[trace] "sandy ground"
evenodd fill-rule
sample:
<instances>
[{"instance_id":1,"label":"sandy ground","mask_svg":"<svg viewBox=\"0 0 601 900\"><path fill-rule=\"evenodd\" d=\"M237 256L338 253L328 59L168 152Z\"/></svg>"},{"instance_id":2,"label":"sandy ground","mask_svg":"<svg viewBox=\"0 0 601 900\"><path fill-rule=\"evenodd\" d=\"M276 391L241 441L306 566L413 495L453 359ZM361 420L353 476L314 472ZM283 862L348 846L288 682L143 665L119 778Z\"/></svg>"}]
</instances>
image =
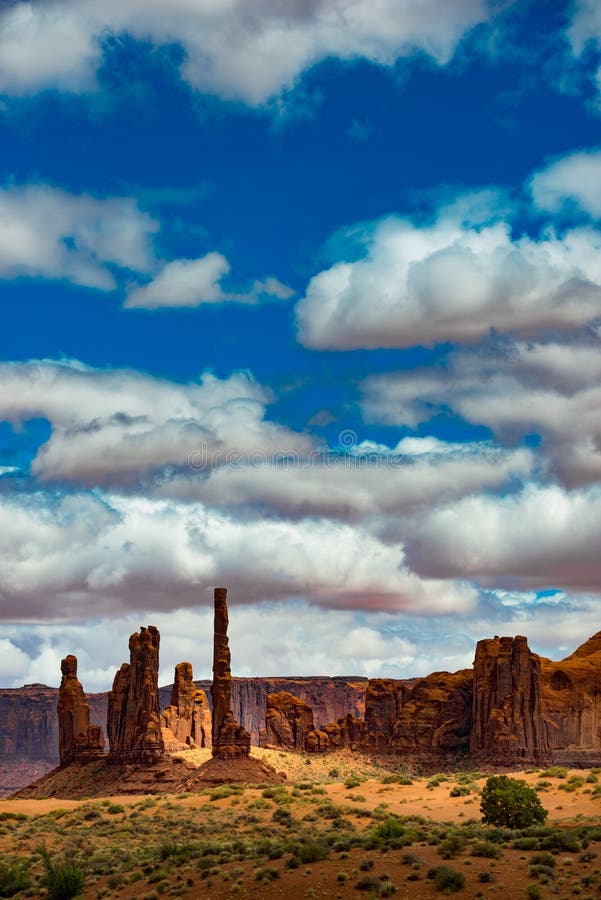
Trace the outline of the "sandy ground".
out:
<instances>
[{"instance_id":1,"label":"sandy ground","mask_svg":"<svg viewBox=\"0 0 601 900\"><path fill-rule=\"evenodd\" d=\"M528 868L532 853L506 847L500 860L472 857L468 849L446 863L426 838L407 848L391 850L352 848L346 853L332 851L327 859L290 869L283 858L221 862L208 872L200 872L197 861L166 862L165 881L157 887L152 872L134 883L123 883L123 875L96 876L82 895L87 900L112 897L158 900L160 895L193 898L276 897L338 899L379 896L368 890L362 894L357 887L363 877L390 878L395 888L394 897L431 898L442 896L425 877L429 867L446 864L466 874L466 885L457 896L471 900L484 897L526 898L525 888L533 880ZM172 834L179 841L188 823L215 821L220 840L236 840L236 819L255 815L257 832L276 835L286 834L273 820L274 802L265 800L261 788L245 788L242 794L212 800L208 794L157 797L121 796L100 800L0 799L0 857L19 855L32 861L41 837L53 851L60 852L72 845L86 852L88 840L83 834L89 829L89 849L119 856L136 836L129 821L146 822L151 832L150 842L157 842ZM331 800L344 808L357 833L374 826L374 819L361 815L361 810L385 810L386 814L422 816L436 823L480 822L479 795L450 797L458 781L453 773L432 786L430 777L413 778L413 784L382 783L389 773L375 761L345 753L317 757L257 750L253 752L288 774L287 790L310 783L318 788L316 802ZM569 771L566 778L544 777L547 787L538 795L549 813L549 821L567 828L580 822L601 825L601 794L593 796L595 781L581 783L572 793L563 789L572 775L587 779L588 771ZM591 843L589 853L558 854L553 881L538 885L541 897L589 899L600 894L601 878L601 843ZM299 799L288 808L300 819L314 808ZM541 782L541 772L512 772L533 786ZM274 879L268 883L257 882L258 875L267 865ZM350 775L361 779L359 784L348 788L344 782ZM412 866L405 861L408 850L419 860ZM487 775L480 775L471 782L481 788ZM99 813L88 825L86 813L92 809ZM207 751L197 751L194 762L204 761ZM29 820L12 823L14 815L26 815ZM110 815L112 803L119 806L119 814ZM321 819L314 828L324 828ZM231 831L223 832L224 822Z\"/></svg>"}]
</instances>

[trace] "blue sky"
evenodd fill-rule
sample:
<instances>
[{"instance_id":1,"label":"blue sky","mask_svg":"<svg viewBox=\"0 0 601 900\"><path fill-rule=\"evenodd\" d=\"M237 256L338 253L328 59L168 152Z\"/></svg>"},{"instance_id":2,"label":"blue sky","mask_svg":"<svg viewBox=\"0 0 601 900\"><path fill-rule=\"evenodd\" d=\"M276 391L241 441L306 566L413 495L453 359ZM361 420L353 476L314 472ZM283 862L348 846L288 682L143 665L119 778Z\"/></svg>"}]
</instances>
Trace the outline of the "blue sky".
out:
<instances>
[{"instance_id":1,"label":"blue sky","mask_svg":"<svg viewBox=\"0 0 601 900\"><path fill-rule=\"evenodd\" d=\"M406 676L470 665L476 639L498 633L526 633L536 650L557 657L599 628L601 517L601 354L601 9L594 0L565 2L280 0L105 0L10 0L0 6L0 264L0 684L57 683L60 657L75 651L88 689L106 689L123 657L129 632L151 620L162 628L162 680L180 658L190 659L199 678L210 673L211 587L230 586L234 667L239 674L353 674Z\"/></svg>"}]
</instances>

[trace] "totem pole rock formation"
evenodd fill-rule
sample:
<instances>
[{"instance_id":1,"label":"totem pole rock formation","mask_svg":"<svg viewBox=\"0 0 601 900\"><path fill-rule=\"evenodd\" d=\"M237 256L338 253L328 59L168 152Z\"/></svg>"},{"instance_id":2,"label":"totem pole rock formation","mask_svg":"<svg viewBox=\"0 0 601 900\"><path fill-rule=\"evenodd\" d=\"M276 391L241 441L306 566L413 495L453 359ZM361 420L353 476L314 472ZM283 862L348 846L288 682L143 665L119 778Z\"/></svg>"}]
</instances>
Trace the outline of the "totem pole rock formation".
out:
<instances>
[{"instance_id":1,"label":"totem pole rock formation","mask_svg":"<svg viewBox=\"0 0 601 900\"><path fill-rule=\"evenodd\" d=\"M73 655L69 655L60 662L62 676L57 707L59 727L59 754L61 767L75 762L88 763L104 757L104 736L101 727L89 724L89 705L81 684L77 677L77 658Z\"/></svg>"},{"instance_id":2,"label":"totem pole rock formation","mask_svg":"<svg viewBox=\"0 0 601 900\"><path fill-rule=\"evenodd\" d=\"M274 747L292 750L304 750L306 735L314 730L314 724L313 711L310 705L286 691L268 694L264 730L259 733L259 747Z\"/></svg>"},{"instance_id":3,"label":"totem pole rock formation","mask_svg":"<svg viewBox=\"0 0 601 900\"><path fill-rule=\"evenodd\" d=\"M519 762L536 762L550 759L547 726L543 713L541 661L539 657L531 652L524 636L492 638L477 643L473 675L473 710L470 749L472 754Z\"/></svg>"},{"instance_id":4,"label":"totem pole rock formation","mask_svg":"<svg viewBox=\"0 0 601 900\"><path fill-rule=\"evenodd\" d=\"M159 761L165 755L160 723L158 684L159 652L160 636L157 627L149 626L131 635L129 642L130 664L124 663L116 674L108 700L107 727L110 749L108 760L110 764L139 764L150 765Z\"/></svg>"},{"instance_id":5,"label":"totem pole rock formation","mask_svg":"<svg viewBox=\"0 0 601 900\"><path fill-rule=\"evenodd\" d=\"M212 699L213 703L212 718L212 755L224 759L249 756L251 736L244 728L237 723L231 711L231 691L232 683L230 663L231 659L227 634L228 625L227 592L226 588L214 588L214 639Z\"/></svg>"},{"instance_id":6,"label":"totem pole rock formation","mask_svg":"<svg viewBox=\"0 0 601 900\"><path fill-rule=\"evenodd\" d=\"M211 747L211 714L206 693L194 685L192 666L188 661L176 664L170 706L166 707L161 714L161 724L166 750L173 750L185 748L200 748Z\"/></svg>"}]
</instances>

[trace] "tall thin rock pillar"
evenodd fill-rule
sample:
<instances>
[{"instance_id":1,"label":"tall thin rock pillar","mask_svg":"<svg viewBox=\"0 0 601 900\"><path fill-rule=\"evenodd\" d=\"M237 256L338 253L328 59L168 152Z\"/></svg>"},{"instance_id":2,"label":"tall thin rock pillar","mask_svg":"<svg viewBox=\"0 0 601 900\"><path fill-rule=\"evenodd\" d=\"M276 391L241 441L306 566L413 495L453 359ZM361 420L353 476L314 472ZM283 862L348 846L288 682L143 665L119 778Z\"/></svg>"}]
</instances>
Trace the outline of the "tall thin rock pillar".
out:
<instances>
[{"instance_id":1,"label":"tall thin rock pillar","mask_svg":"<svg viewBox=\"0 0 601 900\"><path fill-rule=\"evenodd\" d=\"M250 734L236 722L231 711L231 688L232 684L230 663L231 659L227 631L228 627L227 590L223 588L214 588L214 641L213 664L213 681L211 692L213 704L212 717L212 755L224 759L250 755Z\"/></svg>"}]
</instances>

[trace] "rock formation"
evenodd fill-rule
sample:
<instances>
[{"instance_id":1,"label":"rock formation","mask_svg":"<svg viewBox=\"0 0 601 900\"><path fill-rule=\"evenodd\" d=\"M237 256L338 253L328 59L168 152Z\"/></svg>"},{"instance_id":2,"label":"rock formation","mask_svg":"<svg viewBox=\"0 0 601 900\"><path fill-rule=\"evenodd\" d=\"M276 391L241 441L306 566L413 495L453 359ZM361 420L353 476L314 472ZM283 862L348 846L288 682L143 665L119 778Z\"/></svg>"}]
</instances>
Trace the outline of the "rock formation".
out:
<instances>
[{"instance_id":1,"label":"rock formation","mask_svg":"<svg viewBox=\"0 0 601 900\"><path fill-rule=\"evenodd\" d=\"M155 626L149 626L132 635L129 642L130 664L124 663L116 674L108 700L107 727L110 747L109 760L111 764L135 763L147 765L157 763L164 755L164 746L161 733L159 707L158 680L160 634Z\"/></svg>"},{"instance_id":2,"label":"rock formation","mask_svg":"<svg viewBox=\"0 0 601 900\"><path fill-rule=\"evenodd\" d=\"M314 730L313 711L308 704L288 692L279 692L268 696L264 730L260 732L259 741L259 747L274 747L292 750L304 750L306 735Z\"/></svg>"},{"instance_id":3,"label":"rock formation","mask_svg":"<svg viewBox=\"0 0 601 900\"><path fill-rule=\"evenodd\" d=\"M226 759L249 756L251 736L235 719L231 710L231 659L227 634L228 625L227 592L226 588L214 588L214 641L213 664L213 681L211 692L213 705L212 714L212 753L214 757Z\"/></svg>"},{"instance_id":4,"label":"rock formation","mask_svg":"<svg viewBox=\"0 0 601 900\"><path fill-rule=\"evenodd\" d=\"M473 708L470 750L473 755L503 760L508 763L548 761L549 747L542 700L542 677L540 659L530 651L525 636L505 637L479 641L476 650L473 675Z\"/></svg>"},{"instance_id":5,"label":"rock formation","mask_svg":"<svg viewBox=\"0 0 601 900\"><path fill-rule=\"evenodd\" d=\"M394 747L394 728L409 692L408 688L402 681L390 679L372 679L368 682L365 701L365 720L364 745L377 752L391 752Z\"/></svg>"},{"instance_id":6,"label":"rock formation","mask_svg":"<svg viewBox=\"0 0 601 900\"><path fill-rule=\"evenodd\" d=\"M89 704L77 676L77 658L73 655L69 655L60 662L62 676L57 707L59 728L59 755L61 767L75 762L86 763L104 757L104 735L100 726L89 724L90 715Z\"/></svg>"},{"instance_id":7,"label":"rock formation","mask_svg":"<svg viewBox=\"0 0 601 900\"><path fill-rule=\"evenodd\" d=\"M471 670L462 670L456 673L437 672L417 681L407 692L393 731L393 747L396 752L405 755L436 759L468 751L472 713L472 684L473 678Z\"/></svg>"},{"instance_id":8,"label":"rock formation","mask_svg":"<svg viewBox=\"0 0 601 900\"><path fill-rule=\"evenodd\" d=\"M192 666L188 661L176 664L170 705L165 708L161 714L161 726L165 749L169 751L186 748L200 748L211 747L211 713L205 691L196 687L193 680Z\"/></svg>"}]
</instances>

